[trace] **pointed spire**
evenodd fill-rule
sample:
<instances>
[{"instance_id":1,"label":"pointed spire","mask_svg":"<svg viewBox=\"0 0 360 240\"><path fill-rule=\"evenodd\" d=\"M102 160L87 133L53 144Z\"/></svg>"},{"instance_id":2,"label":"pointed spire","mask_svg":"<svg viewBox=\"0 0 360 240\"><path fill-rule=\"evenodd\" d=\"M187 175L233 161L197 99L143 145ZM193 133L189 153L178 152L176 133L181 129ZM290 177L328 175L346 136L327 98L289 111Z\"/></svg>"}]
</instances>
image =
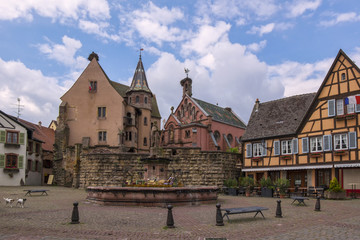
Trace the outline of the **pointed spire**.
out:
<instances>
[{"instance_id":1,"label":"pointed spire","mask_svg":"<svg viewBox=\"0 0 360 240\"><path fill-rule=\"evenodd\" d=\"M151 92L148 85L146 77L145 72L141 58L141 51L143 51L143 49L140 49L139 61L138 62L133 78L132 82L128 91L128 92L133 91L141 91Z\"/></svg>"}]
</instances>

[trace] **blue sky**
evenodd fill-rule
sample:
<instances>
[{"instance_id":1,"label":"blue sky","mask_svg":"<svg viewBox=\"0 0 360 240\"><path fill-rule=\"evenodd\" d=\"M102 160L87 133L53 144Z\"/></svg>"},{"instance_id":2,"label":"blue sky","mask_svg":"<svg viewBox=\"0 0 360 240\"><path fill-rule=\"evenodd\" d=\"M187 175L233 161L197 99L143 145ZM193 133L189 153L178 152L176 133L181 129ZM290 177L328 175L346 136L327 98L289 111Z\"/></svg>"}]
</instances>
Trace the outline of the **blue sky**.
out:
<instances>
[{"instance_id":1,"label":"blue sky","mask_svg":"<svg viewBox=\"0 0 360 240\"><path fill-rule=\"evenodd\" d=\"M129 85L138 60L139 49L143 47L142 57L150 88L156 95L163 120L169 116L171 106L177 107L183 93L179 81L185 77L184 68L190 69L189 77L193 78L193 97L224 107L230 107L247 123L256 98L263 102L288 96L317 91L340 48L356 62L360 62L360 4L358 0L288 0L257 0L169 1L161 0L157 1L55 0L38 0L16 1L0 0L0 110L16 116L17 97L23 106L20 117L35 123L42 121L44 126L57 117L60 98L71 86L88 64L87 56L93 51L99 55L101 65L111 80Z\"/></svg>"}]
</instances>

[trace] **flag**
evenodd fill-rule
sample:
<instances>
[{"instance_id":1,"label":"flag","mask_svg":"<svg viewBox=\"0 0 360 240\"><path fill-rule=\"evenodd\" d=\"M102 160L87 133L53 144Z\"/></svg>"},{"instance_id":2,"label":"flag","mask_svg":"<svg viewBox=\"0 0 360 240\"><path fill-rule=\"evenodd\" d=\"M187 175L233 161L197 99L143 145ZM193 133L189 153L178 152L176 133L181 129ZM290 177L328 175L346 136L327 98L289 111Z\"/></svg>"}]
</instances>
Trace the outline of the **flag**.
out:
<instances>
[{"instance_id":1,"label":"flag","mask_svg":"<svg viewBox=\"0 0 360 240\"><path fill-rule=\"evenodd\" d=\"M348 97L349 101L349 104L353 105L357 104L356 101L356 100L355 96L350 96Z\"/></svg>"},{"instance_id":2,"label":"flag","mask_svg":"<svg viewBox=\"0 0 360 240\"><path fill-rule=\"evenodd\" d=\"M91 91L92 90L91 83L89 83L89 91Z\"/></svg>"},{"instance_id":3,"label":"flag","mask_svg":"<svg viewBox=\"0 0 360 240\"><path fill-rule=\"evenodd\" d=\"M345 99L345 105L349 105L349 98L347 96Z\"/></svg>"},{"instance_id":4,"label":"flag","mask_svg":"<svg viewBox=\"0 0 360 240\"><path fill-rule=\"evenodd\" d=\"M360 96L358 95L355 96L356 100L356 104L360 104Z\"/></svg>"}]
</instances>

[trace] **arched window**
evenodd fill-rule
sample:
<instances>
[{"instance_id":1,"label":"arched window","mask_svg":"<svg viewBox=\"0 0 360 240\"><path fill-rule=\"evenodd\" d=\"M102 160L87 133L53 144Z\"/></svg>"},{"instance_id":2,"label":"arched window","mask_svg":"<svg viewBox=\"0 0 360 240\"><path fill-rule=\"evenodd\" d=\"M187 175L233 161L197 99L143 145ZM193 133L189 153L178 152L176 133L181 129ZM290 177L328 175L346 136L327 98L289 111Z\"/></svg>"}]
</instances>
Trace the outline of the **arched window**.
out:
<instances>
[{"instance_id":1,"label":"arched window","mask_svg":"<svg viewBox=\"0 0 360 240\"><path fill-rule=\"evenodd\" d=\"M172 143L174 142L174 128L175 127L171 126L169 128L169 142Z\"/></svg>"},{"instance_id":2,"label":"arched window","mask_svg":"<svg viewBox=\"0 0 360 240\"><path fill-rule=\"evenodd\" d=\"M181 117L184 117L184 105L182 105L181 108Z\"/></svg>"},{"instance_id":3,"label":"arched window","mask_svg":"<svg viewBox=\"0 0 360 240\"><path fill-rule=\"evenodd\" d=\"M138 102L140 101L139 96L136 96L136 103L140 103Z\"/></svg>"},{"instance_id":4,"label":"arched window","mask_svg":"<svg viewBox=\"0 0 360 240\"><path fill-rule=\"evenodd\" d=\"M214 133L214 137L217 143L218 141L219 143L220 138L220 134L219 131L215 131Z\"/></svg>"},{"instance_id":5,"label":"arched window","mask_svg":"<svg viewBox=\"0 0 360 240\"><path fill-rule=\"evenodd\" d=\"M132 121L131 114L129 111L127 114L127 121L128 125L132 125Z\"/></svg>"},{"instance_id":6,"label":"arched window","mask_svg":"<svg viewBox=\"0 0 360 240\"><path fill-rule=\"evenodd\" d=\"M192 107L191 114L193 118L193 120L196 120L195 107Z\"/></svg>"},{"instance_id":7,"label":"arched window","mask_svg":"<svg viewBox=\"0 0 360 240\"><path fill-rule=\"evenodd\" d=\"M148 117L144 117L144 124L146 127L148 123L147 118Z\"/></svg>"},{"instance_id":8,"label":"arched window","mask_svg":"<svg viewBox=\"0 0 360 240\"><path fill-rule=\"evenodd\" d=\"M232 144L233 140L233 137L230 133L229 135L228 133L227 138L230 144Z\"/></svg>"}]
</instances>

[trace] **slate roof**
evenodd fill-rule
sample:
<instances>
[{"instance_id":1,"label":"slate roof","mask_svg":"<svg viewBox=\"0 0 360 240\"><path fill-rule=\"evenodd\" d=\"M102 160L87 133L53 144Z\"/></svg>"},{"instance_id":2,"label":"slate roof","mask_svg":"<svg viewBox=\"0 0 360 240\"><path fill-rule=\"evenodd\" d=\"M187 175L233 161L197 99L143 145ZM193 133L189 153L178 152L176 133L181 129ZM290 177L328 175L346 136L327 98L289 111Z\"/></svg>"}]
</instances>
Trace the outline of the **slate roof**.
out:
<instances>
[{"instance_id":1,"label":"slate roof","mask_svg":"<svg viewBox=\"0 0 360 240\"><path fill-rule=\"evenodd\" d=\"M240 119L230 110L230 111L225 108L220 107L216 105L208 103L204 101L194 98L192 98L194 102L198 104L206 113L208 115L212 116L213 120L221 122L235 126L243 128L247 128L244 122Z\"/></svg>"},{"instance_id":2,"label":"slate roof","mask_svg":"<svg viewBox=\"0 0 360 240\"><path fill-rule=\"evenodd\" d=\"M141 56L140 56L133 78L132 82L128 91L142 91L151 92L148 85L145 72L142 61L141 60Z\"/></svg>"},{"instance_id":3,"label":"slate roof","mask_svg":"<svg viewBox=\"0 0 360 240\"><path fill-rule=\"evenodd\" d=\"M308 94L298 95L262 103L259 103L258 111L255 110L255 105L250 118L246 130L242 138L242 141L264 139L279 136L291 135L295 134L312 103L316 94L317 93L310 93Z\"/></svg>"},{"instance_id":4,"label":"slate roof","mask_svg":"<svg viewBox=\"0 0 360 240\"><path fill-rule=\"evenodd\" d=\"M122 84L109 80L110 83L117 92L124 98L127 96L126 93L130 88L130 87L123 84ZM152 101L152 117L161 118L160 112L158 106L155 94L153 94Z\"/></svg>"}]
</instances>

